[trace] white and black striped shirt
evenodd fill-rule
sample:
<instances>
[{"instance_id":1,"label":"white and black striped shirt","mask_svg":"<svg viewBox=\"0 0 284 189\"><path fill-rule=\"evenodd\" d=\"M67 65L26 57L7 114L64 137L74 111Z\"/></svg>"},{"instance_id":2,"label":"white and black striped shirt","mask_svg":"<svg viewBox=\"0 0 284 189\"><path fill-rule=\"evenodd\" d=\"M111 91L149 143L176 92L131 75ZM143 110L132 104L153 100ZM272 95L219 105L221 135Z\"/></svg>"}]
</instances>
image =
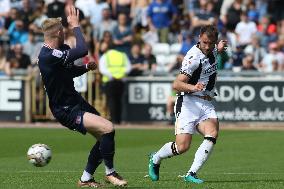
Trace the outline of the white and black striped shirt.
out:
<instances>
[{"instance_id":1,"label":"white and black striped shirt","mask_svg":"<svg viewBox=\"0 0 284 189\"><path fill-rule=\"evenodd\" d=\"M189 50L183 60L182 65L180 72L182 74L186 75L190 78L188 83L194 85L198 82L204 83L205 86L203 91L199 92L192 93L190 94L202 96L208 95L212 97L215 95L215 85L217 73L217 49L215 48L212 52L211 54L207 55L207 56L203 54L201 50L195 45Z\"/></svg>"}]
</instances>

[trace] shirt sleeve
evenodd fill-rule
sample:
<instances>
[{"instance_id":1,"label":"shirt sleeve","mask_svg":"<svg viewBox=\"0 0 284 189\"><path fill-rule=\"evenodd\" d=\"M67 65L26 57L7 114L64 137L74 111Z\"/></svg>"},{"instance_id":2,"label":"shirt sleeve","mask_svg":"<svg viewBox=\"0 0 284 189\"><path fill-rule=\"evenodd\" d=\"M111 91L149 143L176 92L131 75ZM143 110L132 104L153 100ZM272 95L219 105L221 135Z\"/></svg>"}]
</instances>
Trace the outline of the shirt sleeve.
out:
<instances>
[{"instance_id":1,"label":"shirt sleeve","mask_svg":"<svg viewBox=\"0 0 284 189\"><path fill-rule=\"evenodd\" d=\"M73 30L76 40L76 44L75 48L64 50L53 49L52 54L53 58L57 59L54 61L61 63L64 67L71 68L73 65L75 60L76 60L83 57L88 54L88 49L86 44L82 33L79 27L75 27Z\"/></svg>"},{"instance_id":2,"label":"shirt sleeve","mask_svg":"<svg viewBox=\"0 0 284 189\"><path fill-rule=\"evenodd\" d=\"M190 53L188 53L184 58L182 64L182 66L180 70L180 74L183 74L189 77L191 77L193 73L198 67L200 62L198 57L197 56Z\"/></svg>"},{"instance_id":3,"label":"shirt sleeve","mask_svg":"<svg viewBox=\"0 0 284 189\"><path fill-rule=\"evenodd\" d=\"M71 69L72 75L73 73L73 78L83 75L84 73L88 72L88 68L87 70L86 65L83 65L79 66L73 65Z\"/></svg>"}]
</instances>

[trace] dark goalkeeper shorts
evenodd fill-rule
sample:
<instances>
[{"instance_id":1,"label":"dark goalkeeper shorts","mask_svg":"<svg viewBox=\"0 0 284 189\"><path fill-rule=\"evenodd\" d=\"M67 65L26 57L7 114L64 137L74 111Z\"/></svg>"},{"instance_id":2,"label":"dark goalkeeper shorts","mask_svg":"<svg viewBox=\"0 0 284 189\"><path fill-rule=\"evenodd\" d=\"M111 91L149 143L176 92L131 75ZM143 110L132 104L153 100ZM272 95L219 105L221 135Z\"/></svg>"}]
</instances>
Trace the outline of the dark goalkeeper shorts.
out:
<instances>
[{"instance_id":1,"label":"dark goalkeeper shorts","mask_svg":"<svg viewBox=\"0 0 284 189\"><path fill-rule=\"evenodd\" d=\"M98 111L88 103L86 101L82 100L79 104L72 106L57 106L59 105L53 106L51 104L51 110L55 118L64 126L70 129L71 130L77 131L85 135L87 131L83 123L83 116L85 112L87 112L92 113L96 115L100 115Z\"/></svg>"}]
</instances>

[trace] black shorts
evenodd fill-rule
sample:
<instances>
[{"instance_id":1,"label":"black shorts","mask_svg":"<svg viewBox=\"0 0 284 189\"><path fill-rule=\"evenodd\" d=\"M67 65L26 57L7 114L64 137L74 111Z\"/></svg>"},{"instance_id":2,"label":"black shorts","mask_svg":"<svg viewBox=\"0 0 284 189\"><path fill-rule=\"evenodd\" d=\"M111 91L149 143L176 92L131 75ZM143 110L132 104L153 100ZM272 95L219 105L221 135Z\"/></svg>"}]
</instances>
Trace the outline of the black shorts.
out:
<instances>
[{"instance_id":1,"label":"black shorts","mask_svg":"<svg viewBox=\"0 0 284 189\"><path fill-rule=\"evenodd\" d=\"M77 131L85 135L87 131L83 123L83 116L85 112L87 112L92 113L96 115L100 115L98 111L92 106L88 103L86 101L82 100L81 102L76 105L61 106L55 105L50 105L50 108L55 118L64 126L70 129L71 130Z\"/></svg>"}]
</instances>

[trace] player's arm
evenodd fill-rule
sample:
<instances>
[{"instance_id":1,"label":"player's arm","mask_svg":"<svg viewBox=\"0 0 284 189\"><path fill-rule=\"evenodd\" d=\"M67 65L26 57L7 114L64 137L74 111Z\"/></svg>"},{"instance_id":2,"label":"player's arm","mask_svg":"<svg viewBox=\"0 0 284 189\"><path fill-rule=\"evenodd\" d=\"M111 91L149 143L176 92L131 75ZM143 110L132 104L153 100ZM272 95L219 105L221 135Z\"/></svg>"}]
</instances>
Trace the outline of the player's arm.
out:
<instances>
[{"instance_id":1,"label":"player's arm","mask_svg":"<svg viewBox=\"0 0 284 189\"><path fill-rule=\"evenodd\" d=\"M178 92L192 93L195 92L202 91L204 87L204 84L198 82L197 84L193 85L188 83L194 71L198 68L199 64L199 58L194 55L195 54L187 54L184 58L182 64L182 66L180 72L173 83L173 89L177 91Z\"/></svg>"},{"instance_id":2,"label":"player's arm","mask_svg":"<svg viewBox=\"0 0 284 189\"><path fill-rule=\"evenodd\" d=\"M72 66L71 70L73 74L73 78L76 77L80 76L89 71L90 70L95 70L97 68L97 64L94 62L89 62L88 64L80 66L73 65L73 68Z\"/></svg>"},{"instance_id":3,"label":"player's arm","mask_svg":"<svg viewBox=\"0 0 284 189\"><path fill-rule=\"evenodd\" d=\"M73 29L74 35L76 39L76 44L75 48L69 49L66 53L65 59L63 64L66 65L73 64L74 61L87 55L88 53L88 48L86 44L85 40L81 31L79 23L79 10L76 10L74 6L70 6L68 10L68 13L67 20L69 24Z\"/></svg>"},{"instance_id":4,"label":"player's arm","mask_svg":"<svg viewBox=\"0 0 284 189\"><path fill-rule=\"evenodd\" d=\"M190 93L202 91L204 87L204 84L199 82L196 85L188 84L188 82L190 78L191 77L182 73L180 73L176 78L174 82L173 83L173 89L179 92L183 92Z\"/></svg>"},{"instance_id":5,"label":"player's arm","mask_svg":"<svg viewBox=\"0 0 284 189\"><path fill-rule=\"evenodd\" d=\"M217 49L218 53L220 53L226 50L227 46L227 42L228 44L227 40L220 40L218 44L217 45Z\"/></svg>"}]
</instances>

